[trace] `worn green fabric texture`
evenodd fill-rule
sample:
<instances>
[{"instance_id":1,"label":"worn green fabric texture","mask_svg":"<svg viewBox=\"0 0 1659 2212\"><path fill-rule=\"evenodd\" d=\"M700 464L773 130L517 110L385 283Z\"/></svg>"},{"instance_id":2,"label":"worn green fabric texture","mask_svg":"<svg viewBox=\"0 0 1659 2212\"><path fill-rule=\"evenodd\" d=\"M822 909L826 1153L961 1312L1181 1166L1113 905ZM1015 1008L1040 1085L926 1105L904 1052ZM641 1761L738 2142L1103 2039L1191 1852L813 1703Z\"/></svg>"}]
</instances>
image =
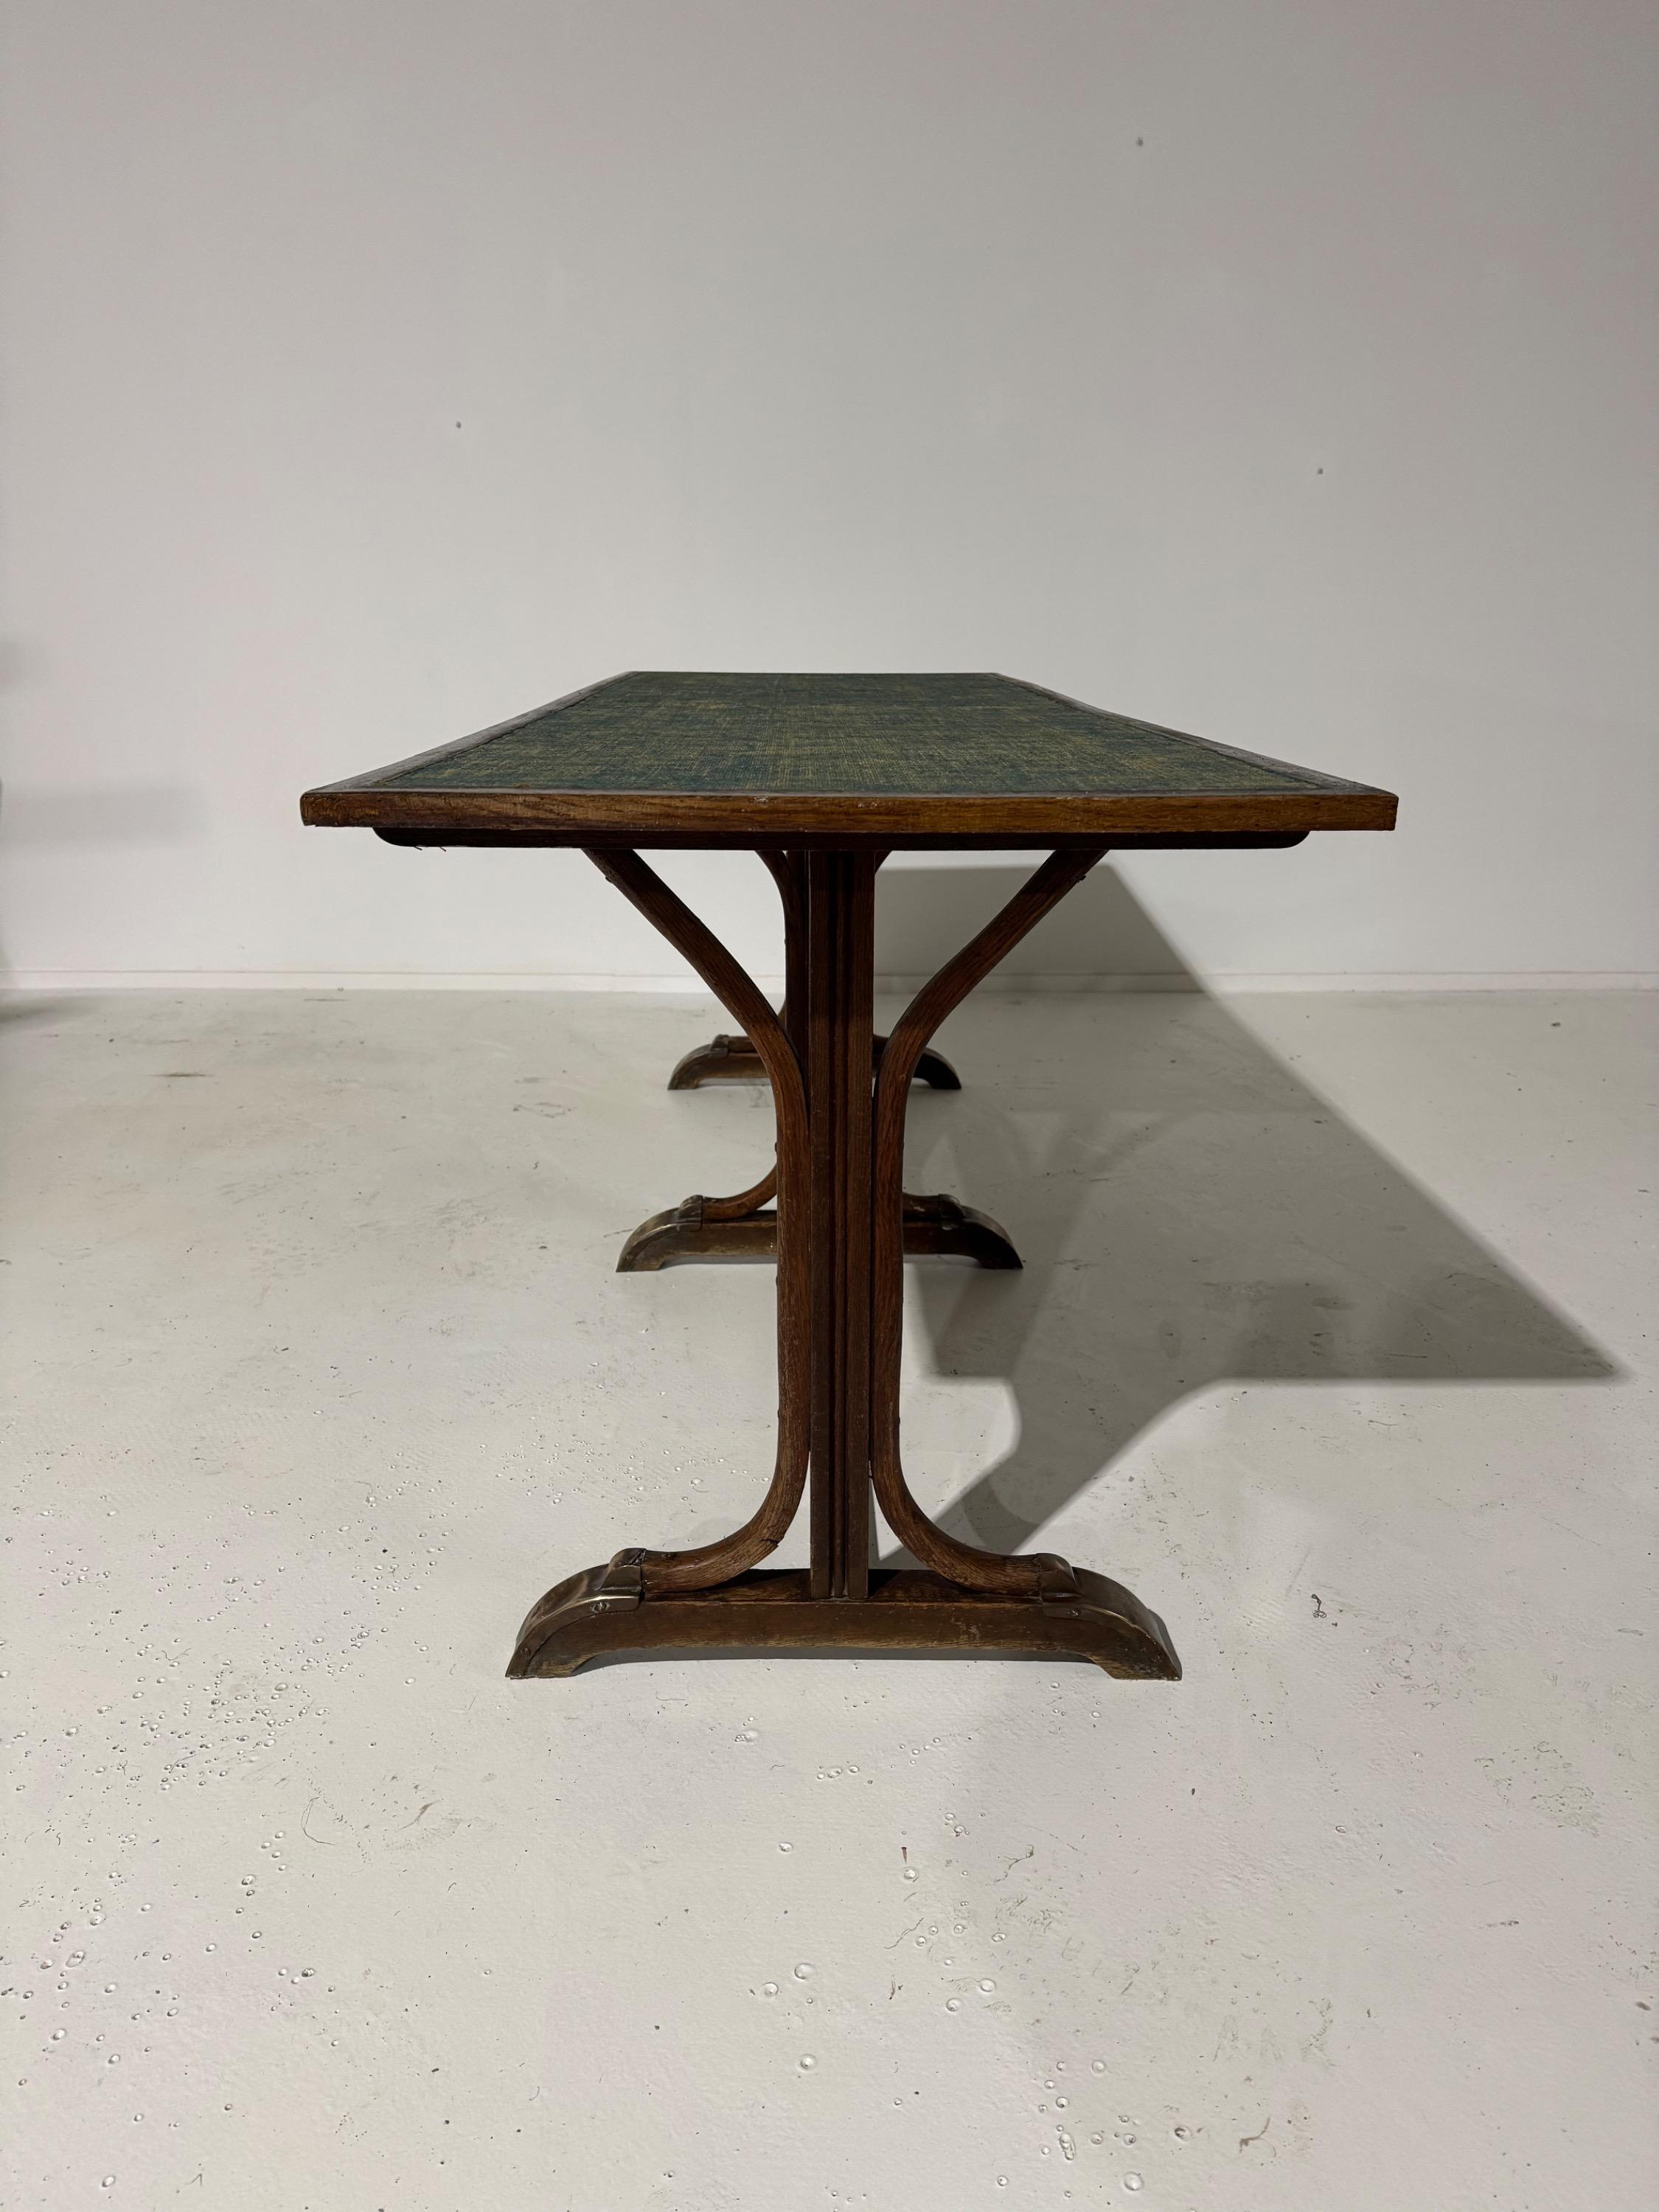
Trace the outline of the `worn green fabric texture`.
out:
<instances>
[{"instance_id":1,"label":"worn green fabric texture","mask_svg":"<svg viewBox=\"0 0 1659 2212\"><path fill-rule=\"evenodd\" d=\"M614 679L562 705L377 781L374 788L711 794L870 795L1219 794L1355 788L1314 772L1255 761L1164 728L1079 704L1012 679L991 675L867 675L634 673Z\"/></svg>"}]
</instances>

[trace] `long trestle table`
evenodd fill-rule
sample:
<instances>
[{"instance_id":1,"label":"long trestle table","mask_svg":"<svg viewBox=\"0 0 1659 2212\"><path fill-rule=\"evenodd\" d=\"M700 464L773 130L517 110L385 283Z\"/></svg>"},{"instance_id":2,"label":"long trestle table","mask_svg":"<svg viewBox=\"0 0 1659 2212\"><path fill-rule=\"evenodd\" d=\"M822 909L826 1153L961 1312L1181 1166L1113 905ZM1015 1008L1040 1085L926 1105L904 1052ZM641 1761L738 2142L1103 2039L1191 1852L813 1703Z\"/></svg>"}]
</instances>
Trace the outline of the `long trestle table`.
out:
<instances>
[{"instance_id":1,"label":"long trestle table","mask_svg":"<svg viewBox=\"0 0 1659 2212\"><path fill-rule=\"evenodd\" d=\"M739 1026L680 1064L672 1087L764 1073L776 1103L775 1167L742 1194L690 1199L641 1223L620 1256L624 1269L721 1255L775 1256L779 1409L772 1474L752 1517L720 1540L670 1552L630 1547L556 1584L525 1620L507 1671L516 1676L568 1674L600 1655L750 1647L1071 1654L1124 1677L1176 1679L1181 1667L1163 1622L1121 1584L1046 1553L1003 1557L957 1539L924 1512L908 1485L899 1445L900 1350L905 1253L956 1252L992 1267L1019 1265L1006 1231L957 1199L905 1193L902 1140L912 1080L955 1088L956 1074L928 1046L940 1022L1111 848L1288 848L1315 830L1388 830L1395 818L1393 794L1097 709L1032 684L994 675L630 673L609 679L471 738L303 794L306 823L368 827L397 846L577 847L689 962ZM918 994L888 1036L873 1034L873 914L877 870L893 850L1025 848L1048 852L1022 889ZM786 994L777 1011L735 958L640 855L662 847L754 850L775 878L785 924ZM764 1569L805 1498L809 1499L810 1566ZM916 1567L872 1566L872 1497Z\"/></svg>"}]
</instances>

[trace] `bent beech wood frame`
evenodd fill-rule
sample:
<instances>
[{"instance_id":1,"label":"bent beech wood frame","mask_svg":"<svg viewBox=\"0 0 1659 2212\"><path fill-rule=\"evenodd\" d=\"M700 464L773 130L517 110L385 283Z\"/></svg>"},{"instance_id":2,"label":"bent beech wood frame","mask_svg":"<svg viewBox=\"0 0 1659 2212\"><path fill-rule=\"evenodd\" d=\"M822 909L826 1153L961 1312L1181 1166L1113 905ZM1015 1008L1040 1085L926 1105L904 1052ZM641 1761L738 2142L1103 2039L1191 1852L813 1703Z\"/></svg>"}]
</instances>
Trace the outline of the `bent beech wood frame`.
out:
<instances>
[{"instance_id":1,"label":"bent beech wood frame","mask_svg":"<svg viewBox=\"0 0 1659 2212\"><path fill-rule=\"evenodd\" d=\"M805 1334L810 1315L806 1209L809 1197L806 1097L801 1066L791 1037L762 993L732 956L635 853L605 851L589 855L604 875L672 943L742 1025L764 1061L775 1095L778 1133L777 1316L779 1402L776 1454L772 1478L760 1507L744 1527L716 1543L675 1553L640 1554L642 1594L706 1589L742 1572L775 1548L794 1519L806 1480L809 1440L806 1409Z\"/></svg>"},{"instance_id":2,"label":"bent beech wood frame","mask_svg":"<svg viewBox=\"0 0 1659 2212\"><path fill-rule=\"evenodd\" d=\"M882 1510L896 1537L925 1565L974 1589L1036 1592L1045 1572L1062 1565L1049 1555L1007 1559L963 1543L943 1530L919 1506L904 1480L899 1449L899 1351L902 1324L902 1188L904 1129L908 1087L918 1058L940 1023L1099 860L1103 848L1051 855L982 930L920 991L893 1032L881 1065L875 1092L873 1245L875 1358L872 1396L872 1473Z\"/></svg>"},{"instance_id":3,"label":"bent beech wood frame","mask_svg":"<svg viewBox=\"0 0 1659 2212\"><path fill-rule=\"evenodd\" d=\"M907 1485L897 1444L903 1261L908 1242L951 1250L961 1221L997 1228L949 1199L915 1200L902 1190L903 1129L910 1086L938 1024L1096 863L1103 847L1054 852L983 929L920 992L876 1055L872 1021L874 878L883 854L856 848L763 854L779 886L786 921L786 1002L775 1014L752 979L636 853L596 848L588 858L685 957L740 1025L771 1081L777 1112L777 1164L748 1192L695 1201L709 1239L776 1244L779 1433L772 1478L757 1513L731 1536L692 1550L661 1553L632 1547L550 1589L524 1622L508 1670L514 1676L570 1674L590 1659L659 1650L830 1647L1077 1656L1123 1677L1176 1679L1181 1668L1162 1622L1121 1587L1048 1554L1006 1558L956 1540L923 1510ZM788 1529L810 1485L811 1566L805 1571L756 1571ZM872 1489L890 1526L921 1568L874 1571L871 1565ZM673 1223L666 1215L645 1224L629 1244Z\"/></svg>"},{"instance_id":4,"label":"bent beech wood frame","mask_svg":"<svg viewBox=\"0 0 1659 2212\"><path fill-rule=\"evenodd\" d=\"M1166 728L998 674L657 672L620 675L465 738L301 794L304 822L366 827L394 847L579 848L690 962L738 1025L677 1070L674 1087L764 1070L776 1105L776 1165L741 1193L691 1200L641 1225L623 1252L624 1272L684 1259L776 1256L779 1426L772 1474L756 1513L721 1540L672 1553L628 1549L550 1590L523 1626L509 1673L568 1674L592 1658L654 1650L831 1647L1073 1654L1124 1675L1175 1677L1181 1670L1161 1622L1119 1586L1048 1554L1004 1558L954 1537L925 1513L906 1481L897 1428L904 1254L953 1251L991 1266L1018 1266L997 1226L946 1197L919 1198L902 1190L903 1122L913 1079L955 1087L950 1069L927 1049L934 1028L1106 849L1282 850L1316 831L1388 831L1397 810L1392 793ZM887 1039L872 1035L874 875L889 852L1022 848L1050 855L1000 913L927 984ZM785 994L775 1013L749 975L640 857L658 848L755 851L775 878L786 922ZM762 1567L810 1493L811 1566L803 1571ZM869 1533L876 1504L920 1566L872 1570Z\"/></svg>"}]
</instances>

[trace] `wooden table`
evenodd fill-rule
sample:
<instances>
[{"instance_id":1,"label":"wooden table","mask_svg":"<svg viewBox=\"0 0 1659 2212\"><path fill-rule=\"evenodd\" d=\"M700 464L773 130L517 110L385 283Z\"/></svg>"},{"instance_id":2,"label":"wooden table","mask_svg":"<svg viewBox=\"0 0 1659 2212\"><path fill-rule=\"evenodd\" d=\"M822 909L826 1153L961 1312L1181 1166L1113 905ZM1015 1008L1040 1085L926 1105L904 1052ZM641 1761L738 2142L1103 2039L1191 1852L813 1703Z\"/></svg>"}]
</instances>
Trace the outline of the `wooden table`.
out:
<instances>
[{"instance_id":1,"label":"wooden table","mask_svg":"<svg viewBox=\"0 0 1659 2212\"><path fill-rule=\"evenodd\" d=\"M467 739L303 795L307 823L368 826L394 844L578 847L691 964L739 1025L675 1070L672 1087L764 1072L776 1103L775 1168L748 1191L691 1200L642 1224L623 1251L624 1268L736 1253L776 1255L779 1396L776 1453L769 1482L752 1517L721 1540L676 1552L629 1548L555 1585L526 1618L507 1672L516 1676L569 1674L596 1656L690 1648L787 1647L1076 1655L1121 1676L1176 1679L1181 1668L1163 1622L1121 1585L1048 1553L1004 1557L958 1540L925 1513L908 1489L900 1453L899 1388L904 1254L956 1250L992 1266L1019 1265L1004 1231L953 1199L907 1195L902 1182L903 1126L913 1079L953 1087L955 1074L927 1048L938 1024L1110 848L1286 848L1316 830L1390 830L1393 795L1104 712L1002 676L632 673L612 678ZM875 873L890 850L1024 848L1048 852L1021 890L919 993L887 1038L872 1033ZM642 858L649 848L738 848L757 852L776 881L786 932L786 997L781 1012ZM763 1569L809 1493L810 1568ZM872 1489L889 1527L920 1569L872 1568Z\"/></svg>"}]
</instances>

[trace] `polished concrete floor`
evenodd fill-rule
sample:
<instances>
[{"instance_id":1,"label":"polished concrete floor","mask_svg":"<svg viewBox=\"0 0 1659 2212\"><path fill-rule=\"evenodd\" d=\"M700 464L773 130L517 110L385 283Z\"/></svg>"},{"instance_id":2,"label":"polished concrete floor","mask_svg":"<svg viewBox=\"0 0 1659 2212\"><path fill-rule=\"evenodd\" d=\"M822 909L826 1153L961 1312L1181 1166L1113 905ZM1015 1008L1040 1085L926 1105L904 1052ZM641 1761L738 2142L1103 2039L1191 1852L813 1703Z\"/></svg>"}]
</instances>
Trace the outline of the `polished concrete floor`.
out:
<instances>
[{"instance_id":1,"label":"polished concrete floor","mask_svg":"<svg viewBox=\"0 0 1659 2212\"><path fill-rule=\"evenodd\" d=\"M1123 1579L1167 1619L1187 1670L1180 1685L1120 1685L1083 1666L818 1659L617 1665L559 1683L502 1680L518 1620L547 1584L629 1542L693 1543L745 1515L769 1464L769 1273L740 1267L617 1277L614 1253L636 1219L691 1191L741 1188L769 1157L769 1109L754 1091L665 1092L672 1060L723 1021L696 1000L532 994L135 994L9 1007L3 1285L8 1317L6 2205L280 2212L957 2212L1137 2206L1171 2212L1640 2212L1658 2175L1655 1796L1652 1001L1606 996L981 996L945 1032L967 1088L915 1098L910 1182L988 1207L1023 1247L1023 1275L911 1269L905 1438L915 1486L954 1528L999 1546L1042 1544Z\"/></svg>"}]
</instances>

